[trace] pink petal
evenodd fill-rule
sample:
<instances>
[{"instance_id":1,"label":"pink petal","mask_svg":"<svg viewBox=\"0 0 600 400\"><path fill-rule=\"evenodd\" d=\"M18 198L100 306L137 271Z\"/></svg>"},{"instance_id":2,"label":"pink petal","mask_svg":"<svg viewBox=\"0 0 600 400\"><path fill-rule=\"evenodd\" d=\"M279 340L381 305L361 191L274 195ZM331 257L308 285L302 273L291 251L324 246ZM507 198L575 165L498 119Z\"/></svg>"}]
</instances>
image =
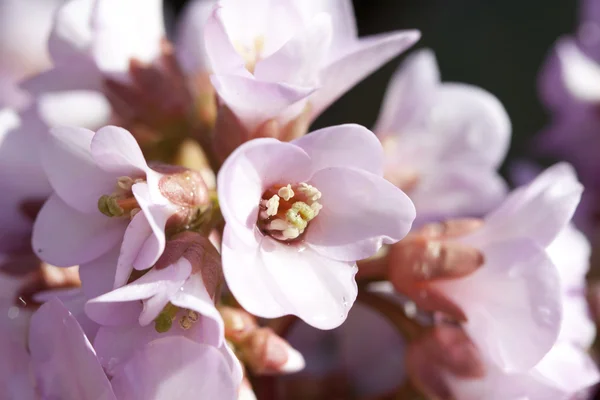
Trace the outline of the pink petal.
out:
<instances>
[{"instance_id":1,"label":"pink petal","mask_svg":"<svg viewBox=\"0 0 600 400\"><path fill-rule=\"evenodd\" d=\"M194 398L200 396L207 399L236 399L237 385L233 382L230 370L222 354L215 347L199 344L184 338L169 337L154 341L134 355L112 379L113 388L118 398L133 398L153 400L168 398L179 399Z\"/></svg>"},{"instance_id":2,"label":"pink petal","mask_svg":"<svg viewBox=\"0 0 600 400\"><path fill-rule=\"evenodd\" d=\"M259 81L249 77L234 75L211 75L211 81L220 98L236 115L248 130L252 131L260 124L279 117L295 117L295 110L299 109L298 114L303 107L300 101L306 99L314 92L316 88L299 86L282 83ZM261 104L260 108L255 107L254 104ZM295 106L292 113L291 106Z\"/></svg>"},{"instance_id":3,"label":"pink petal","mask_svg":"<svg viewBox=\"0 0 600 400\"><path fill-rule=\"evenodd\" d=\"M383 150L379 141L373 133L360 125L346 124L317 130L291 142L304 150L310 156L312 169L316 171L330 167L349 167L366 170L377 175L383 175Z\"/></svg>"},{"instance_id":4,"label":"pink petal","mask_svg":"<svg viewBox=\"0 0 600 400\"><path fill-rule=\"evenodd\" d=\"M332 329L340 325L344 320L357 295L357 288L354 278L357 268L354 264L328 259L308 248L300 249L294 246L284 245L266 237L260 242L260 247L249 247L234 236L231 230L226 227L224 235L222 252L224 273L229 287L236 298L246 310L258 316L272 318L290 314L296 315L309 324L320 329Z\"/></svg>"},{"instance_id":5,"label":"pink petal","mask_svg":"<svg viewBox=\"0 0 600 400\"><path fill-rule=\"evenodd\" d=\"M571 395L583 390L595 386L600 380L600 374L593 358L585 351L581 348L565 343L561 343L554 346L544 359L534 368L535 374L539 374L554 386Z\"/></svg>"},{"instance_id":6,"label":"pink petal","mask_svg":"<svg viewBox=\"0 0 600 400\"><path fill-rule=\"evenodd\" d=\"M319 14L310 21L307 27L299 32L272 55L258 61L254 71L254 76L259 80L274 82L282 82L295 85L309 87L317 87L320 83L318 78L321 66L324 62L331 43L332 27L331 15Z\"/></svg>"},{"instance_id":7,"label":"pink petal","mask_svg":"<svg viewBox=\"0 0 600 400\"><path fill-rule=\"evenodd\" d=\"M96 164L91 154L90 147L94 133L89 130L81 128L70 128L64 127L51 129L49 134L40 139L40 154L42 165L54 190L66 204L83 213L94 213L100 215L97 204L100 197L105 194L113 193L116 183L116 176L100 169ZM69 171L68 175L64 171Z\"/></svg>"},{"instance_id":8,"label":"pink petal","mask_svg":"<svg viewBox=\"0 0 600 400\"><path fill-rule=\"evenodd\" d=\"M576 98L581 101L594 103L600 100L600 67L596 61L590 58L582 52L574 40L568 39L563 39L558 42L556 46L558 57L561 63L562 77L565 86L569 93Z\"/></svg>"},{"instance_id":9,"label":"pink petal","mask_svg":"<svg viewBox=\"0 0 600 400\"><path fill-rule=\"evenodd\" d=\"M237 358L232 349L226 341L219 349L221 353L226 361L231 371L232 375L232 379L235 384L239 385L244 377L244 372L243 367L239 359ZM239 396L237 400L240 400Z\"/></svg>"},{"instance_id":10,"label":"pink petal","mask_svg":"<svg viewBox=\"0 0 600 400\"><path fill-rule=\"evenodd\" d=\"M297 183L306 181L311 175L310 157L299 147L289 143L283 143L273 139L256 139L241 146L232 153L223 165L218 175L218 188L221 210L227 225L232 230L244 240L253 242L253 231L256 225L259 202L264 190L276 183Z\"/></svg>"},{"instance_id":11,"label":"pink petal","mask_svg":"<svg viewBox=\"0 0 600 400\"><path fill-rule=\"evenodd\" d=\"M436 132L443 143L444 153L442 157L446 159L472 159L497 169L503 161L508 151L511 134L511 123L508 115L502 103L492 94L476 86L454 83L445 83L439 88L432 106L435 117L429 127L432 131Z\"/></svg>"},{"instance_id":12,"label":"pink petal","mask_svg":"<svg viewBox=\"0 0 600 400\"><path fill-rule=\"evenodd\" d=\"M8 399L37 400L37 395L34 388L31 383L31 375L30 357L27 347L27 333L31 312L18 308L13 305L13 297L10 302L3 299L0 303L0 312L3 316L3 320L0 324L0 353L2 356L0 359L0 387L2 387L2 394ZM5 317L16 309L18 313L14 319L9 319ZM7 294L4 287L0 286L2 291L2 295ZM4 277L0 278L3 282Z\"/></svg>"},{"instance_id":13,"label":"pink petal","mask_svg":"<svg viewBox=\"0 0 600 400\"><path fill-rule=\"evenodd\" d=\"M555 267L547 257L543 249L527 238L495 243L482 248L486 262L478 271L464 278L433 284L463 309L468 319L464 326L474 343L501 368L507 371L521 372L526 371L536 365L552 347L556 340L560 329L561 317L560 290L558 275Z\"/></svg>"},{"instance_id":14,"label":"pink petal","mask_svg":"<svg viewBox=\"0 0 600 400\"><path fill-rule=\"evenodd\" d=\"M167 337L184 337L202 344L206 344L206 338L211 334L210 327L205 326L202 317L198 322L193 324L192 327L186 330L182 329L177 321L172 326L167 332L158 333L154 326L150 325L143 327L136 323L132 325L112 326L101 326L95 338L94 345L102 365L105 369L108 375L112 376L121 368L121 364L130 359L133 354L155 340ZM185 315L180 310L180 316Z\"/></svg>"},{"instance_id":15,"label":"pink petal","mask_svg":"<svg viewBox=\"0 0 600 400\"><path fill-rule=\"evenodd\" d=\"M106 72L128 73L130 59L136 59L144 63L150 63L160 56L161 50L161 40L165 35L162 0L132 0L126 1L101 0L96 1L91 23L94 35L92 53L97 64L101 71Z\"/></svg>"},{"instance_id":16,"label":"pink petal","mask_svg":"<svg viewBox=\"0 0 600 400\"><path fill-rule=\"evenodd\" d=\"M303 16L305 20L309 20L316 15L323 12L328 14L332 17L333 31L331 50L334 56L354 42L355 42L358 36L352 4L351 0L295 0L295 5Z\"/></svg>"},{"instance_id":17,"label":"pink petal","mask_svg":"<svg viewBox=\"0 0 600 400\"><path fill-rule=\"evenodd\" d=\"M91 319L103 325L111 326L130 323L135 309L139 315L139 323L143 326L150 324L158 315L169 301L170 297L176 293L182 286L191 273L191 266L188 260L182 258L176 263L164 269L153 269L140 278L129 284L93 299L88 302L85 308L86 312ZM137 300L146 300L141 311ZM156 301L150 301L155 297Z\"/></svg>"},{"instance_id":18,"label":"pink petal","mask_svg":"<svg viewBox=\"0 0 600 400\"><path fill-rule=\"evenodd\" d=\"M94 130L106 125L111 117L112 110L110 104L104 95L98 92L92 91L60 91L62 92L46 93L36 98L35 108L37 113L36 117L41 119L49 126L72 126L83 127ZM45 126L43 134L45 135L49 127Z\"/></svg>"},{"instance_id":19,"label":"pink petal","mask_svg":"<svg viewBox=\"0 0 600 400\"><path fill-rule=\"evenodd\" d=\"M56 298L41 306L31 319L29 343L32 359L32 363L38 383L38 389L43 398L78 399L116 399L109 383L91 345L75 319Z\"/></svg>"},{"instance_id":20,"label":"pink petal","mask_svg":"<svg viewBox=\"0 0 600 400\"><path fill-rule=\"evenodd\" d=\"M232 74L247 78L252 78L252 74L246 69L246 62L236 50L227 33L223 21L221 8L215 8L213 12L208 19L205 26L204 31L206 51L211 67L212 72L219 74Z\"/></svg>"},{"instance_id":21,"label":"pink petal","mask_svg":"<svg viewBox=\"0 0 600 400\"><path fill-rule=\"evenodd\" d=\"M117 242L114 247L97 258L89 262L80 264L79 272L82 283L82 288L85 294L88 299L99 296L112 290L115 279L117 263L120 252L121 243Z\"/></svg>"},{"instance_id":22,"label":"pink petal","mask_svg":"<svg viewBox=\"0 0 600 400\"><path fill-rule=\"evenodd\" d=\"M125 129L114 126L106 126L97 131L92 140L90 145L92 156L97 166L109 173L121 176L138 177L142 176L148 168L144 157L138 144L132 135Z\"/></svg>"},{"instance_id":23,"label":"pink petal","mask_svg":"<svg viewBox=\"0 0 600 400\"><path fill-rule=\"evenodd\" d=\"M424 109L429 109L437 91L441 79L434 53L428 49L421 49L410 54L397 70L388 85L379 117L374 129L377 134L383 136L392 134L401 135L409 134L410 130L406 129L412 120L421 116Z\"/></svg>"},{"instance_id":24,"label":"pink petal","mask_svg":"<svg viewBox=\"0 0 600 400\"><path fill-rule=\"evenodd\" d=\"M133 185L132 190L137 201L152 230L152 234L144 243L135 259L133 267L138 270L144 270L152 266L162 254L166 245L165 228L167 221L175 210L153 202L149 185L145 183L138 183Z\"/></svg>"},{"instance_id":25,"label":"pink petal","mask_svg":"<svg viewBox=\"0 0 600 400\"><path fill-rule=\"evenodd\" d=\"M93 40L90 22L94 8L96 2L91 0L75 0L64 3L55 14L54 25L50 34L48 45L49 51L55 63L66 64L84 55Z\"/></svg>"},{"instance_id":26,"label":"pink petal","mask_svg":"<svg viewBox=\"0 0 600 400\"><path fill-rule=\"evenodd\" d=\"M353 261L373 256L384 243L389 244L399 241L408 233L415 218L415 208L406 194L385 179L365 171L347 168L332 167L317 172L311 179L309 183L321 191L322 197L319 201L323 207L318 216L312 221L307 229L305 239L311 248L324 256L343 261Z\"/></svg>"},{"instance_id":27,"label":"pink petal","mask_svg":"<svg viewBox=\"0 0 600 400\"><path fill-rule=\"evenodd\" d=\"M186 280L181 289L169 297L171 303L178 307L198 312L201 316L201 322L204 326L205 335L204 342L217 347L224 345L224 325L223 320L218 310L216 309L214 300L210 296L207 291L201 274L195 272ZM181 260L189 263L185 258Z\"/></svg>"},{"instance_id":28,"label":"pink petal","mask_svg":"<svg viewBox=\"0 0 600 400\"><path fill-rule=\"evenodd\" d=\"M94 214L83 214L70 207L54 193L46 202L40 211L35 222L33 230L32 245L35 252L41 259L53 265L66 267L86 263L95 259L108 251L121 240L125 228L123 220L108 217L98 212Z\"/></svg>"},{"instance_id":29,"label":"pink petal","mask_svg":"<svg viewBox=\"0 0 600 400\"><path fill-rule=\"evenodd\" d=\"M409 195L417 210L417 218L420 223L427 221L438 221L445 218L470 216L479 217L500 205L507 192L507 185L495 170L480 165L463 163L458 161L454 163L447 163L436 170L420 175L418 183L409 191Z\"/></svg>"},{"instance_id":30,"label":"pink petal","mask_svg":"<svg viewBox=\"0 0 600 400\"><path fill-rule=\"evenodd\" d=\"M566 163L559 163L547 169L528 185L519 188L512 192L502 205L486 217L484 227L471 235L468 239L472 244L522 237L530 238L543 247L547 247L570 221L579 202L583 188L577 180L573 167Z\"/></svg>"},{"instance_id":31,"label":"pink petal","mask_svg":"<svg viewBox=\"0 0 600 400\"><path fill-rule=\"evenodd\" d=\"M176 44L176 50L177 58L183 70L190 74L209 71L210 67L205 45L204 28L217 1L193 1L188 3L179 22L177 27Z\"/></svg>"},{"instance_id":32,"label":"pink petal","mask_svg":"<svg viewBox=\"0 0 600 400\"><path fill-rule=\"evenodd\" d=\"M20 85L21 88L33 94L43 94L53 92L83 90L96 91L100 92L103 88L102 76L95 65L88 59L77 60L65 65L60 65L24 80Z\"/></svg>"},{"instance_id":33,"label":"pink petal","mask_svg":"<svg viewBox=\"0 0 600 400\"><path fill-rule=\"evenodd\" d=\"M121 246L114 279L113 290L126 284L134 267L133 266L137 257L147 240L152 236L153 232L151 227L146 217L143 212L138 212L127 226Z\"/></svg>"},{"instance_id":34,"label":"pink petal","mask_svg":"<svg viewBox=\"0 0 600 400\"><path fill-rule=\"evenodd\" d=\"M92 343L99 328L99 325L90 319L85 313L84 308L85 304L89 298L80 287L78 288L54 289L34 294L34 300L39 303L45 303L52 300L54 298L58 299L66 309L70 312L77 322L90 342Z\"/></svg>"},{"instance_id":35,"label":"pink petal","mask_svg":"<svg viewBox=\"0 0 600 400\"><path fill-rule=\"evenodd\" d=\"M414 44L420 38L420 33L416 31L402 31L363 39L343 56L333 62L322 71L320 78L322 86L310 99L312 114L314 119L326 108L356 84L387 62Z\"/></svg>"}]
</instances>

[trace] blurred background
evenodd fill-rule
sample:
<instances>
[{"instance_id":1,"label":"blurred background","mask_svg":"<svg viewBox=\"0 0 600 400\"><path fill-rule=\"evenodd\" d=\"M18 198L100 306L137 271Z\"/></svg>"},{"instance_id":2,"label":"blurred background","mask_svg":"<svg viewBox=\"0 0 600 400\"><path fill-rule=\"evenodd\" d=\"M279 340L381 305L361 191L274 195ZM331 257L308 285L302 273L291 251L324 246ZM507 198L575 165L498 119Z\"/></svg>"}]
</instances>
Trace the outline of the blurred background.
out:
<instances>
[{"instance_id":1,"label":"blurred background","mask_svg":"<svg viewBox=\"0 0 600 400\"><path fill-rule=\"evenodd\" d=\"M513 124L513 142L507 161L527 155L528 140L545 125L547 117L538 99L536 84L538 72L550 48L558 37L575 31L577 16L577 2L572 0L484 0L353 0L360 36L401 29L420 29L423 37L416 47L428 47L435 51L441 69L443 80L470 83L488 90L498 97L507 109ZM375 121L388 80L401 60L399 57L362 82L325 112L314 125L319 127L348 122L371 126ZM167 0L176 15L185 6L187 0Z\"/></svg>"}]
</instances>

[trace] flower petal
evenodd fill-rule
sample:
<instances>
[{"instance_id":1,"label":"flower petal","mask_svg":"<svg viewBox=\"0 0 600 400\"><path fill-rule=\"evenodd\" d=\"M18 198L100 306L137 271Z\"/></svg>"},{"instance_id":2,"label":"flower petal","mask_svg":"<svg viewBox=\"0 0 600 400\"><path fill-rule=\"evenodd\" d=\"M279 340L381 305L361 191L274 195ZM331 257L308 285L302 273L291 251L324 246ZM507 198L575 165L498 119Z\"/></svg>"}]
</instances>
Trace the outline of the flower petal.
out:
<instances>
[{"instance_id":1,"label":"flower petal","mask_svg":"<svg viewBox=\"0 0 600 400\"><path fill-rule=\"evenodd\" d=\"M562 78L566 87L570 94L579 100L594 103L600 101L600 67L597 62L586 56L572 39L561 39L556 46L556 50L561 64L562 74Z\"/></svg>"},{"instance_id":2,"label":"flower petal","mask_svg":"<svg viewBox=\"0 0 600 400\"><path fill-rule=\"evenodd\" d=\"M66 267L86 263L95 259L108 251L121 240L125 228L124 221L114 218L110 218L98 212L94 214L83 214L70 207L54 193L46 202L40 211L34 224L32 240L32 245L35 252L41 259L53 265Z\"/></svg>"},{"instance_id":3,"label":"flower petal","mask_svg":"<svg viewBox=\"0 0 600 400\"><path fill-rule=\"evenodd\" d=\"M224 325L222 317L216 308L213 300L207 291L201 274L194 272L185 282L179 291L175 292L170 298L170 302L174 305L186 309L198 312L201 316L201 324L205 325L204 329L205 335L204 342L217 347L224 345ZM189 263L186 259L182 259L182 261Z\"/></svg>"},{"instance_id":4,"label":"flower petal","mask_svg":"<svg viewBox=\"0 0 600 400\"><path fill-rule=\"evenodd\" d=\"M66 204L83 213L96 213L100 215L98 208L98 200L102 195L112 193L116 184L115 176L100 169L96 164L91 154L90 147L94 133L88 129L63 127L51 129L49 134L40 139L40 156L43 167L54 190ZM64 171L69 171L68 175Z\"/></svg>"},{"instance_id":5,"label":"flower petal","mask_svg":"<svg viewBox=\"0 0 600 400\"><path fill-rule=\"evenodd\" d=\"M354 264L327 259L309 248L300 249L294 246L284 245L266 237L261 240L260 247L249 247L234 236L231 230L226 227L224 235L222 252L224 273L229 287L236 298L246 310L261 317L272 318L290 314L296 315L309 324L320 329L332 329L340 325L344 320L357 295L357 287L354 279L357 269Z\"/></svg>"},{"instance_id":6,"label":"flower petal","mask_svg":"<svg viewBox=\"0 0 600 400\"><path fill-rule=\"evenodd\" d=\"M401 135L407 135L411 130L405 129L414 118L422 116L422 110L429 110L441 81L440 74L434 53L428 49L421 49L410 54L396 71L388 85L378 120L375 125L374 131L381 136L392 134Z\"/></svg>"},{"instance_id":7,"label":"flower petal","mask_svg":"<svg viewBox=\"0 0 600 400\"><path fill-rule=\"evenodd\" d=\"M65 64L83 56L83 54L89 47L93 39L93 35L90 23L95 4L95 0L74 0L65 3L59 8L55 15L54 24L48 40L48 48L51 56L55 63Z\"/></svg>"},{"instance_id":8,"label":"flower petal","mask_svg":"<svg viewBox=\"0 0 600 400\"><path fill-rule=\"evenodd\" d=\"M32 358L32 362L41 396L45 398L76 399L116 399L109 383L91 345L75 319L58 300L54 299L46 303L32 316L30 329L29 346Z\"/></svg>"},{"instance_id":9,"label":"flower petal","mask_svg":"<svg viewBox=\"0 0 600 400\"><path fill-rule=\"evenodd\" d=\"M127 1L109 0L97 0L95 5L91 20L91 25L93 29L94 38L91 50L96 63L102 72L128 73L130 59L136 59L144 63L152 63L161 53L161 41L165 34L163 19L163 0L131 0Z\"/></svg>"},{"instance_id":10,"label":"flower petal","mask_svg":"<svg viewBox=\"0 0 600 400\"><path fill-rule=\"evenodd\" d=\"M547 169L529 184L513 191L499 208L487 215L483 228L464 239L470 243L476 245L487 242L523 237L530 238L543 247L547 247L566 226L571 219L580 200L583 187L577 180L574 169L568 163L559 163Z\"/></svg>"},{"instance_id":11,"label":"flower petal","mask_svg":"<svg viewBox=\"0 0 600 400\"><path fill-rule=\"evenodd\" d=\"M188 260L182 258L176 263L161 270L153 269L140 278L127 285L88 301L85 307L86 312L91 319L103 325L111 326L131 323L131 316L138 317L140 325L145 326L151 323L169 301L170 296L174 295L182 286L191 273L191 266ZM144 301L143 310L137 300L149 300L156 296L158 301L150 303Z\"/></svg>"},{"instance_id":12,"label":"flower petal","mask_svg":"<svg viewBox=\"0 0 600 400\"><path fill-rule=\"evenodd\" d=\"M507 185L498 173L493 169L475 164L465 164L461 162L448 163L438 170L420 175L418 183L409 191L409 195L417 210L417 219L419 223L437 221L453 217L463 217L468 216L479 217L499 206L507 194Z\"/></svg>"},{"instance_id":13,"label":"flower petal","mask_svg":"<svg viewBox=\"0 0 600 400\"><path fill-rule=\"evenodd\" d=\"M178 399L195 398L200 394L203 398L212 399L235 399L237 394L237 384L233 381L231 371L225 359L218 349L211 346L199 344L183 337L169 337L162 339L158 339L136 353L113 378L111 382L115 393L118 398L135 398L153 400L168 398ZM203 371L199 376L198 371Z\"/></svg>"},{"instance_id":14,"label":"flower petal","mask_svg":"<svg viewBox=\"0 0 600 400\"><path fill-rule=\"evenodd\" d=\"M274 53L266 58L258 61L253 74L258 80L274 82L284 82L289 84L307 87L315 87L319 85L319 70L324 63L330 47L332 32L332 23L331 16L322 13L317 15L309 22L308 26L299 32Z\"/></svg>"},{"instance_id":15,"label":"flower petal","mask_svg":"<svg viewBox=\"0 0 600 400\"><path fill-rule=\"evenodd\" d=\"M259 202L264 191L270 186L277 183L297 183L306 181L310 177L311 171L310 158L301 148L289 143L283 143L273 139L256 139L244 144L234 151L224 163L218 175L218 192L221 210L227 225L232 230L245 241L252 242L257 219Z\"/></svg>"},{"instance_id":16,"label":"flower petal","mask_svg":"<svg viewBox=\"0 0 600 400\"><path fill-rule=\"evenodd\" d=\"M117 263L112 290L118 288L126 284L131 274L135 260L146 242L153 234L152 228L143 212L138 212L134 217L126 228Z\"/></svg>"},{"instance_id":17,"label":"flower petal","mask_svg":"<svg viewBox=\"0 0 600 400\"><path fill-rule=\"evenodd\" d=\"M310 156L312 169L316 171L329 167L349 167L366 170L377 175L383 175L383 150L379 141L373 133L360 125L352 124L345 124L321 129L294 140L293 144L303 149Z\"/></svg>"},{"instance_id":18,"label":"flower petal","mask_svg":"<svg viewBox=\"0 0 600 400\"><path fill-rule=\"evenodd\" d=\"M27 79L20 83L21 88L33 94L45 94L51 92L55 92L81 90L85 90L101 92L103 88L103 84L102 77L96 66L88 59L78 60L68 64L57 66Z\"/></svg>"},{"instance_id":19,"label":"flower petal","mask_svg":"<svg viewBox=\"0 0 600 400\"><path fill-rule=\"evenodd\" d=\"M82 288L85 294L88 299L99 296L112 290L115 279L117 263L120 252L121 243L117 242L114 247L95 259L89 262L80 264L79 273L82 284Z\"/></svg>"},{"instance_id":20,"label":"flower petal","mask_svg":"<svg viewBox=\"0 0 600 400\"><path fill-rule=\"evenodd\" d=\"M464 327L481 352L486 353L499 367L508 372L524 372L536 365L553 346L558 336L561 320L560 285L556 269L545 253L544 249L528 238L499 242L481 248L486 260L485 264L474 273L464 278L441 282L431 283L463 309L468 319Z\"/></svg>"},{"instance_id":21,"label":"flower petal","mask_svg":"<svg viewBox=\"0 0 600 400\"><path fill-rule=\"evenodd\" d=\"M216 4L216 0L210 1L202 0L189 2L184 10L177 27L176 44L176 52L178 61L185 72L189 74L195 74L201 72L208 72L210 69L210 63L206 52L204 32L204 28Z\"/></svg>"},{"instance_id":22,"label":"flower petal","mask_svg":"<svg viewBox=\"0 0 600 400\"><path fill-rule=\"evenodd\" d=\"M172 209L163 205L154 203L149 186L147 183L138 183L133 185L132 191L138 203L152 230L152 235L147 239L139 250L132 267L138 270L144 270L151 267L163 253L166 244L165 229L167 221L173 213Z\"/></svg>"},{"instance_id":23,"label":"flower petal","mask_svg":"<svg viewBox=\"0 0 600 400\"><path fill-rule=\"evenodd\" d=\"M295 5L306 21L310 20L319 13L327 13L332 17L333 29L333 34L331 48L334 57L347 48L356 41L358 34L351 0L294 0Z\"/></svg>"},{"instance_id":24,"label":"flower petal","mask_svg":"<svg viewBox=\"0 0 600 400\"><path fill-rule=\"evenodd\" d=\"M511 134L511 123L508 115L502 103L492 94L476 86L456 83L445 83L439 88L432 106L433 117L429 129L438 133L440 140L444 142L442 158L447 159L472 159L494 168L498 168L504 160L509 146Z\"/></svg>"},{"instance_id":25,"label":"flower petal","mask_svg":"<svg viewBox=\"0 0 600 400\"><path fill-rule=\"evenodd\" d=\"M283 83L259 81L249 77L234 75L211 75L211 81L220 98L236 115L249 131L253 131L258 125L271 119L282 117L294 118L296 109L302 110L304 105L300 101L308 98L317 88L311 87L304 87ZM254 104L261 104L258 109Z\"/></svg>"},{"instance_id":26,"label":"flower petal","mask_svg":"<svg viewBox=\"0 0 600 400\"><path fill-rule=\"evenodd\" d=\"M120 176L137 177L143 176L148 167L144 157L138 144L132 134L125 129L114 126L107 126L98 130L91 141L90 147L93 158L98 167L102 168L106 172Z\"/></svg>"},{"instance_id":27,"label":"flower petal","mask_svg":"<svg viewBox=\"0 0 600 400\"><path fill-rule=\"evenodd\" d=\"M252 74L246 69L246 63L242 56L237 52L227 32L223 20L223 8L215 8L206 23L204 30L206 52L209 60L212 72L219 74L232 74L247 78L252 78Z\"/></svg>"},{"instance_id":28,"label":"flower petal","mask_svg":"<svg viewBox=\"0 0 600 400\"><path fill-rule=\"evenodd\" d=\"M400 31L363 39L346 54L333 62L321 72L320 80L322 85L309 100L312 112L312 117L315 118L331 104L356 84L385 63L411 46L419 39L420 35L419 31Z\"/></svg>"},{"instance_id":29,"label":"flower petal","mask_svg":"<svg viewBox=\"0 0 600 400\"><path fill-rule=\"evenodd\" d=\"M305 237L306 242L321 255L342 261L354 261L374 255L384 242L388 244L399 241L409 232L416 215L414 206L406 194L383 178L365 171L347 168L332 167L317 172L308 183L319 189L322 195L319 201L323 207L316 218L312 221L307 229Z\"/></svg>"}]
</instances>

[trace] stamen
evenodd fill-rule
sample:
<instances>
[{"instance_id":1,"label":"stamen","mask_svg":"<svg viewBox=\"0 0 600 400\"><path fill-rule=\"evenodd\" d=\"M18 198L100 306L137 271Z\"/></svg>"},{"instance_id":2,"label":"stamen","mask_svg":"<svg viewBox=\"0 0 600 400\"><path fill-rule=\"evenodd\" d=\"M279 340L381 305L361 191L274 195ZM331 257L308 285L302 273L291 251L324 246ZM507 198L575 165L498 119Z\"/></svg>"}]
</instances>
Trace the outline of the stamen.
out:
<instances>
[{"instance_id":1,"label":"stamen","mask_svg":"<svg viewBox=\"0 0 600 400\"><path fill-rule=\"evenodd\" d=\"M173 320L174 320L179 309L175 306L170 303L168 303L157 317L155 320L155 330L160 333L164 333L169 331L171 329Z\"/></svg>"},{"instance_id":2,"label":"stamen","mask_svg":"<svg viewBox=\"0 0 600 400\"><path fill-rule=\"evenodd\" d=\"M268 216L273 216L277 214L279 206L279 203L280 197L276 195L273 195L266 203L267 211L266 211Z\"/></svg>"},{"instance_id":3,"label":"stamen","mask_svg":"<svg viewBox=\"0 0 600 400\"><path fill-rule=\"evenodd\" d=\"M124 214L124 210L119 206L115 197L107 195L102 195L98 201L98 208L101 213L109 217L119 217Z\"/></svg>"},{"instance_id":4,"label":"stamen","mask_svg":"<svg viewBox=\"0 0 600 400\"><path fill-rule=\"evenodd\" d=\"M130 191L134 183L134 181L131 177L127 176L122 176L117 179L117 187L125 191Z\"/></svg>"},{"instance_id":5,"label":"stamen","mask_svg":"<svg viewBox=\"0 0 600 400\"><path fill-rule=\"evenodd\" d=\"M294 240L300 237L308 226L308 223L316 217L323 206L316 201L322 197L320 191L316 188L306 183L301 183L296 185L288 184L284 186L274 186L268 189L264 194L260 202L258 225L261 230L275 239L282 241L289 241ZM292 199L296 201L291 202Z\"/></svg>"},{"instance_id":6,"label":"stamen","mask_svg":"<svg viewBox=\"0 0 600 400\"><path fill-rule=\"evenodd\" d=\"M295 194L293 190L292 189L290 184L288 184L288 185L279 189L278 194L278 195L286 201L289 201Z\"/></svg>"}]
</instances>

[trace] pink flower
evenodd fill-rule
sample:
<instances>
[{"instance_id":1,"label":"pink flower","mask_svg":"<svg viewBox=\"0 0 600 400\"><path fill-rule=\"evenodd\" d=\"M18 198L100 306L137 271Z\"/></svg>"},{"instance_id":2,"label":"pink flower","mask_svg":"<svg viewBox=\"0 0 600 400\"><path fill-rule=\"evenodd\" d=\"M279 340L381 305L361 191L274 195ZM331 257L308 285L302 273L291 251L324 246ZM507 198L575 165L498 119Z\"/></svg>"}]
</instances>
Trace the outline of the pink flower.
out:
<instances>
[{"instance_id":1,"label":"pink flower","mask_svg":"<svg viewBox=\"0 0 600 400\"><path fill-rule=\"evenodd\" d=\"M224 0L219 2L196 1L190 8L181 28L178 53L183 66L189 71L207 70L215 74L210 78L221 99L251 131L261 123L273 119L283 123L295 119L309 106L312 120L334 101L366 76L416 42L420 36L417 31L401 31L358 40L351 2L347 0L307 1L301 0L272 2L264 0L249 2L241 0ZM208 4L219 4L208 18ZM262 104L258 110L253 104Z\"/></svg>"},{"instance_id":2,"label":"pink flower","mask_svg":"<svg viewBox=\"0 0 600 400\"><path fill-rule=\"evenodd\" d=\"M145 63L152 63L161 53L160 41L165 36L161 0L70 0L60 7L55 17L54 25L49 38L49 51L54 64L53 68L32 78L23 84L24 88L34 93L75 90L92 90L101 91L103 79L107 77L127 82L130 59L134 58Z\"/></svg>"},{"instance_id":3,"label":"pink flower","mask_svg":"<svg viewBox=\"0 0 600 400\"><path fill-rule=\"evenodd\" d=\"M5 251L21 250L30 247L30 239L33 219L37 210L52 191L36 152L35 144L38 135L46 135L49 126L68 125L76 125L94 129L98 128L108 120L109 108L102 97L92 92L72 92L61 94L50 94L38 97L25 109L18 114L10 109L0 110L0 190L4 193L0 201L0 223L3 228L0 234L0 250Z\"/></svg>"},{"instance_id":4,"label":"pink flower","mask_svg":"<svg viewBox=\"0 0 600 400\"><path fill-rule=\"evenodd\" d=\"M345 125L320 130L287 144L274 139L256 139L241 146L227 160L218 175L218 189L221 208L226 222L222 251L224 274L230 289L244 308L254 314L269 318L290 314L297 315L311 325L323 329L332 329L343 322L357 295L355 261L371 256L385 243L395 242L403 238L410 229L415 216L414 206L403 192L382 178L382 148L374 135L365 128L354 125Z\"/></svg>"},{"instance_id":5,"label":"pink flower","mask_svg":"<svg viewBox=\"0 0 600 400\"><path fill-rule=\"evenodd\" d=\"M63 0L2 0L0 4L0 108L9 107L21 109L29 103L30 99L28 95L18 87L19 81L47 69L51 64L46 48L47 39L51 26L53 14Z\"/></svg>"},{"instance_id":6,"label":"pink flower","mask_svg":"<svg viewBox=\"0 0 600 400\"><path fill-rule=\"evenodd\" d=\"M506 185L497 171L507 152L511 133L511 124L505 109L496 97L482 89L471 85L455 83L442 83L434 54L429 50L419 50L408 58L394 76L389 86L375 130L383 144L386 158L385 177L405 190L415 204L419 221L423 221L460 216L480 216L499 204L506 194Z\"/></svg>"},{"instance_id":7,"label":"pink flower","mask_svg":"<svg viewBox=\"0 0 600 400\"><path fill-rule=\"evenodd\" d=\"M37 392L44 398L77 399L85 400L100 399L119 399L140 398L154 400L167 398L190 399L200 396L210 398L235 399L237 389L223 355L214 347L196 343L183 337L168 337L156 340L135 350L130 358L122 364L110 381L105 374L92 347L74 318L62 305L58 300L54 299L43 305L32 317L29 340L31 360Z\"/></svg>"},{"instance_id":8,"label":"pink flower","mask_svg":"<svg viewBox=\"0 0 600 400\"><path fill-rule=\"evenodd\" d=\"M563 317L558 341L537 365L531 370L520 373L508 373L488 362L486 375L483 379L465 380L450 376L446 379L457 399L463 400L473 400L483 398L493 400L516 400L520 399L537 400L555 399L560 400L571 400L578 393L600 382L600 375L594 362L586 351L595 338L595 327L588 315L587 304L584 295L585 275L589 267L590 246L585 237L571 226L567 226L547 248L548 253L558 269L561 281Z\"/></svg>"},{"instance_id":9,"label":"pink flower","mask_svg":"<svg viewBox=\"0 0 600 400\"><path fill-rule=\"evenodd\" d=\"M557 269L546 253L546 249L566 226L571 218L581 196L582 188L569 164L557 164L544 172L528 185L516 189L499 208L487 215L482 228L458 240L478 249L484 254L485 262L481 268L464 278L431 283L433 286L458 305L468 318L463 327L486 358L505 371L518 373L530 370L545 356L555 343L560 331L562 310L559 275Z\"/></svg>"},{"instance_id":10,"label":"pink flower","mask_svg":"<svg viewBox=\"0 0 600 400\"><path fill-rule=\"evenodd\" d=\"M170 175L159 173L148 167L139 147L130 133L121 128L107 126L95 133L89 130L78 128L57 128L39 139L41 162L54 191L41 210L34 225L32 242L35 253L46 262L59 266L81 265L80 273L87 296L93 297L126 283L133 268L143 270L152 266L163 252L165 245L165 227L169 218L193 204L204 203L207 199L205 189L194 174L183 176L187 189L172 180ZM185 188L185 195L179 196Z\"/></svg>"}]
</instances>

